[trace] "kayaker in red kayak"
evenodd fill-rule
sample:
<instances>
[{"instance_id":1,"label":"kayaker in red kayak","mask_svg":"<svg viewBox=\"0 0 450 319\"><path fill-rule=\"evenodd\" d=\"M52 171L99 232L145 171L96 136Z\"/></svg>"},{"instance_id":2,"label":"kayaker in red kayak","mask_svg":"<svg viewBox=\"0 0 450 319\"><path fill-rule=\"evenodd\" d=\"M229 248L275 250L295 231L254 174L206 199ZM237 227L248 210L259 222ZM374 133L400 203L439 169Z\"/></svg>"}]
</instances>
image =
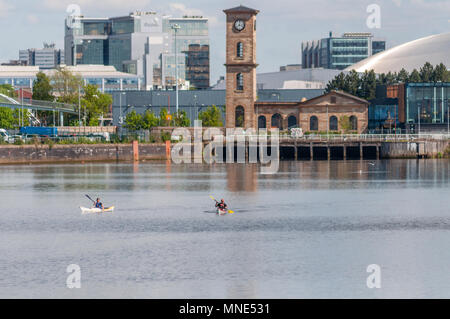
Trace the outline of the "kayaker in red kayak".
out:
<instances>
[{"instance_id":1,"label":"kayaker in red kayak","mask_svg":"<svg viewBox=\"0 0 450 319\"><path fill-rule=\"evenodd\" d=\"M216 202L215 208L216 207L222 210L226 210L227 209L227 205L224 201L224 199L220 199L222 200L220 202Z\"/></svg>"}]
</instances>

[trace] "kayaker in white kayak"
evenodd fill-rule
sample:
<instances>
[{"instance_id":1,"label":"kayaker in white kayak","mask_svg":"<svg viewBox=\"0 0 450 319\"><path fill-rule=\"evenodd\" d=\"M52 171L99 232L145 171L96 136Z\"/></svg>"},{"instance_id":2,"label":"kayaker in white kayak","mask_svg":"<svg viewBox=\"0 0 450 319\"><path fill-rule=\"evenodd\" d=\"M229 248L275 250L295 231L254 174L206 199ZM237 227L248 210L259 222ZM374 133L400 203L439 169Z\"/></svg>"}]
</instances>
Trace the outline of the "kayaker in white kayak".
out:
<instances>
[{"instance_id":1,"label":"kayaker in white kayak","mask_svg":"<svg viewBox=\"0 0 450 319\"><path fill-rule=\"evenodd\" d=\"M104 207L103 205L100 201L100 198L97 198L95 204L94 202L94 207L97 208L102 209L103 211Z\"/></svg>"},{"instance_id":2,"label":"kayaker in white kayak","mask_svg":"<svg viewBox=\"0 0 450 319\"><path fill-rule=\"evenodd\" d=\"M227 209L227 205L224 201L224 199L220 199L222 200L220 202L216 202L216 203L215 207L221 209L221 210L225 210Z\"/></svg>"}]
</instances>

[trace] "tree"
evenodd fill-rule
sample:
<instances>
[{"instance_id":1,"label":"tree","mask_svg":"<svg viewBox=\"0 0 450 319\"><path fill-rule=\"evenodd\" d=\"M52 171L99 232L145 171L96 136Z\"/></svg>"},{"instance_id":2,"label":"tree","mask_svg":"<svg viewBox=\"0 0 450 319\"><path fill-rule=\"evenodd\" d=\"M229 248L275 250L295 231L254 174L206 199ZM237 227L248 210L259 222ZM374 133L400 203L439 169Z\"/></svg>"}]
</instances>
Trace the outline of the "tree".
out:
<instances>
[{"instance_id":1,"label":"tree","mask_svg":"<svg viewBox=\"0 0 450 319\"><path fill-rule=\"evenodd\" d=\"M168 112L166 108L162 108L159 115L159 126L164 126L162 127L170 126L171 120L167 119L169 118L169 116Z\"/></svg>"},{"instance_id":2,"label":"tree","mask_svg":"<svg viewBox=\"0 0 450 319\"><path fill-rule=\"evenodd\" d=\"M187 127L190 125L190 121L187 115L186 111L182 110L184 111L179 111L179 112L174 114L174 120L175 126L182 127Z\"/></svg>"},{"instance_id":3,"label":"tree","mask_svg":"<svg viewBox=\"0 0 450 319\"><path fill-rule=\"evenodd\" d=\"M447 70L446 66L442 63L441 62L438 66L437 64L433 71L432 78L433 81L436 82L440 81L441 82L446 82L450 81L450 71L447 71Z\"/></svg>"},{"instance_id":4,"label":"tree","mask_svg":"<svg viewBox=\"0 0 450 319\"><path fill-rule=\"evenodd\" d=\"M348 116L344 115L345 116L341 116L339 120L339 124L341 128L344 132L345 133L349 133L347 132L351 131L352 127L350 119Z\"/></svg>"},{"instance_id":5,"label":"tree","mask_svg":"<svg viewBox=\"0 0 450 319\"><path fill-rule=\"evenodd\" d=\"M414 83L421 82L421 77L418 71L416 70L418 69L414 69L411 73L409 77L409 82Z\"/></svg>"},{"instance_id":6,"label":"tree","mask_svg":"<svg viewBox=\"0 0 450 319\"><path fill-rule=\"evenodd\" d=\"M142 117L142 129L150 130L153 126L154 127L158 126L159 122L159 120L156 115L152 112L147 110Z\"/></svg>"},{"instance_id":7,"label":"tree","mask_svg":"<svg viewBox=\"0 0 450 319\"><path fill-rule=\"evenodd\" d=\"M50 77L53 82L53 87L55 92L58 97L58 101L63 103L78 104L78 100L79 88L83 88L83 82L81 76L72 74L70 71L64 68L60 68Z\"/></svg>"},{"instance_id":8,"label":"tree","mask_svg":"<svg viewBox=\"0 0 450 319\"><path fill-rule=\"evenodd\" d=\"M54 96L52 94L53 88L51 84L50 85L50 80L43 72L39 72L36 76L37 78L33 86L33 93L32 98L36 100L48 101L52 101L54 100Z\"/></svg>"},{"instance_id":9,"label":"tree","mask_svg":"<svg viewBox=\"0 0 450 319\"><path fill-rule=\"evenodd\" d=\"M408 82L409 78L409 74L403 67L398 73L396 78L396 82L404 83Z\"/></svg>"},{"instance_id":10,"label":"tree","mask_svg":"<svg viewBox=\"0 0 450 319\"><path fill-rule=\"evenodd\" d=\"M370 70L371 71L365 71L363 75L362 73L361 80L361 85L360 90L358 96L363 98L367 100L373 99L375 98L377 81L376 75L374 71Z\"/></svg>"},{"instance_id":11,"label":"tree","mask_svg":"<svg viewBox=\"0 0 450 319\"><path fill-rule=\"evenodd\" d=\"M419 72L420 74L421 82L432 82L433 78L433 71L434 73L433 65L432 65L428 62L426 62L422 68L421 67Z\"/></svg>"},{"instance_id":12,"label":"tree","mask_svg":"<svg viewBox=\"0 0 450 319\"><path fill-rule=\"evenodd\" d=\"M13 129L15 125L16 121L12 109L5 107L0 107L0 128L7 129Z\"/></svg>"},{"instance_id":13,"label":"tree","mask_svg":"<svg viewBox=\"0 0 450 319\"><path fill-rule=\"evenodd\" d=\"M137 112L133 110L132 112L128 113L125 119L125 125L124 125L128 130L133 131L137 131L141 129L142 129L143 124L143 120L141 115L136 113Z\"/></svg>"},{"instance_id":14,"label":"tree","mask_svg":"<svg viewBox=\"0 0 450 319\"><path fill-rule=\"evenodd\" d=\"M223 126L222 119L222 115L220 110L217 106L213 105L208 107L205 111L200 112L198 117L202 122L202 126L207 127L219 127Z\"/></svg>"},{"instance_id":15,"label":"tree","mask_svg":"<svg viewBox=\"0 0 450 319\"><path fill-rule=\"evenodd\" d=\"M1 84L0 87L0 93L5 95L9 97L15 97L16 95L15 91L13 86L9 84Z\"/></svg>"},{"instance_id":16,"label":"tree","mask_svg":"<svg viewBox=\"0 0 450 319\"><path fill-rule=\"evenodd\" d=\"M112 98L109 94L105 94L101 93L95 85L89 84L83 87L84 95L80 103L86 107L87 123L91 126L98 126L100 116L105 114L109 112L109 108L112 103ZM78 106L78 100L77 103Z\"/></svg>"}]
</instances>

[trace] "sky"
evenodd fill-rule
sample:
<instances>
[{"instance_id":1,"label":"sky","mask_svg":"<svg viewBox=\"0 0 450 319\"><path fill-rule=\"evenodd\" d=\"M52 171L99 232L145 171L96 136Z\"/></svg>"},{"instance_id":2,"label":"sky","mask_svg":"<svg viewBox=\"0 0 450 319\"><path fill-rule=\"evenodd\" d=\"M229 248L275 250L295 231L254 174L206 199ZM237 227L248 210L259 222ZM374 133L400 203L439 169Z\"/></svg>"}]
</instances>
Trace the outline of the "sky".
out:
<instances>
[{"instance_id":1,"label":"sky","mask_svg":"<svg viewBox=\"0 0 450 319\"><path fill-rule=\"evenodd\" d=\"M241 4L259 10L257 26L257 49L258 73L277 71L281 65L301 63L301 42L327 37L331 30L336 36L346 32L371 32L378 38L386 39L388 48L402 43L426 36L450 31L450 0L277 0L240 0L236 1L224 0L133 0L129 1L119 0L0 0L0 62L5 62L11 59L18 59L18 49L41 48L44 42L55 43L57 47L63 48L64 38L64 21L68 4L78 4L83 15L87 17L99 17L122 16L136 10L155 11L179 17L185 14L192 15L200 15L209 18L211 54L211 84L215 83L220 76L225 74L225 15L222 10L237 6ZM367 13L367 7L374 3L380 7L380 28L369 28L366 22L371 12Z\"/></svg>"}]
</instances>

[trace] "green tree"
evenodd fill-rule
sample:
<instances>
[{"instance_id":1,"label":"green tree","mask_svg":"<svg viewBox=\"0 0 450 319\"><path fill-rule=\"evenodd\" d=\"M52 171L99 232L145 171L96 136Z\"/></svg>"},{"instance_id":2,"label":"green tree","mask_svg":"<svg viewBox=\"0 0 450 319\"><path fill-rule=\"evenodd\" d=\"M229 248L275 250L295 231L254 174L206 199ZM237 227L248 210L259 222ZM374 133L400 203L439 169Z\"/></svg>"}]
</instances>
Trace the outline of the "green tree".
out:
<instances>
[{"instance_id":1,"label":"green tree","mask_svg":"<svg viewBox=\"0 0 450 319\"><path fill-rule=\"evenodd\" d=\"M411 73L409 77L409 82L414 83L421 82L421 78L420 73L416 70L418 69L414 69Z\"/></svg>"},{"instance_id":2,"label":"green tree","mask_svg":"<svg viewBox=\"0 0 450 319\"><path fill-rule=\"evenodd\" d=\"M363 98L367 100L374 99L375 97L377 81L375 72L372 70L368 71L365 71L363 75L362 73L361 80L361 85L360 90L358 96Z\"/></svg>"},{"instance_id":3,"label":"green tree","mask_svg":"<svg viewBox=\"0 0 450 319\"><path fill-rule=\"evenodd\" d=\"M339 124L341 128L344 132L344 133L348 133L350 131L352 127L350 119L348 116L344 115L345 116L341 116L339 120Z\"/></svg>"},{"instance_id":4,"label":"green tree","mask_svg":"<svg viewBox=\"0 0 450 319\"><path fill-rule=\"evenodd\" d=\"M182 127L187 127L190 125L190 121L187 115L186 111L182 110L184 111L178 111L178 113L175 113L174 116L174 122L175 126Z\"/></svg>"},{"instance_id":5,"label":"green tree","mask_svg":"<svg viewBox=\"0 0 450 319\"><path fill-rule=\"evenodd\" d=\"M153 126L154 127L158 126L159 122L159 120L156 115L152 112L147 110L144 114L142 118L142 129L150 130Z\"/></svg>"},{"instance_id":6,"label":"green tree","mask_svg":"<svg viewBox=\"0 0 450 319\"><path fill-rule=\"evenodd\" d=\"M15 126L16 120L13 113L12 109L5 107L0 107L0 128L7 129L13 129Z\"/></svg>"},{"instance_id":7,"label":"green tree","mask_svg":"<svg viewBox=\"0 0 450 319\"><path fill-rule=\"evenodd\" d=\"M433 78L433 74L434 70L433 65L430 64L432 63L426 62L422 68L420 68L419 75L420 73L421 82L432 82Z\"/></svg>"},{"instance_id":8,"label":"green tree","mask_svg":"<svg viewBox=\"0 0 450 319\"><path fill-rule=\"evenodd\" d=\"M51 84L50 85L50 80L43 72L39 72L36 76L36 81L34 82L33 89L33 93L32 98L36 100L48 101L52 101L54 100L54 96L52 94L53 88Z\"/></svg>"},{"instance_id":9,"label":"green tree","mask_svg":"<svg viewBox=\"0 0 450 319\"><path fill-rule=\"evenodd\" d=\"M409 78L409 74L403 67L398 73L396 78L396 82L404 83L408 82Z\"/></svg>"},{"instance_id":10,"label":"green tree","mask_svg":"<svg viewBox=\"0 0 450 319\"><path fill-rule=\"evenodd\" d=\"M359 75L355 70L351 70L345 77L343 90L348 93L353 95L358 96L358 95L360 88L360 80Z\"/></svg>"},{"instance_id":11,"label":"green tree","mask_svg":"<svg viewBox=\"0 0 450 319\"><path fill-rule=\"evenodd\" d=\"M207 127L219 127L223 126L222 117L221 111L220 110L217 106L213 105L206 108L205 111L200 112L198 117L202 122L202 126Z\"/></svg>"},{"instance_id":12,"label":"green tree","mask_svg":"<svg viewBox=\"0 0 450 319\"><path fill-rule=\"evenodd\" d=\"M127 114L124 121L125 123L125 125L124 125L128 130L133 131L137 131L143 128L143 119L141 115L136 113L137 112L133 110L133 111Z\"/></svg>"},{"instance_id":13,"label":"green tree","mask_svg":"<svg viewBox=\"0 0 450 319\"><path fill-rule=\"evenodd\" d=\"M87 123L91 126L99 126L99 119L101 115L106 115L109 111L110 106L112 103L112 98L109 94L105 94L101 93L95 85L89 84L83 87L84 95L81 101L81 105L86 107L86 118ZM78 105L78 100L76 104Z\"/></svg>"},{"instance_id":14,"label":"green tree","mask_svg":"<svg viewBox=\"0 0 450 319\"><path fill-rule=\"evenodd\" d=\"M159 115L159 126L161 126L165 127L170 126L171 120L168 120L169 114L166 108L162 108Z\"/></svg>"},{"instance_id":15,"label":"green tree","mask_svg":"<svg viewBox=\"0 0 450 319\"><path fill-rule=\"evenodd\" d=\"M437 64L433 71L432 78L433 81L436 82L440 81L442 82L446 82L450 81L450 71L447 71L447 67L442 63L441 62L438 66Z\"/></svg>"},{"instance_id":16,"label":"green tree","mask_svg":"<svg viewBox=\"0 0 450 319\"><path fill-rule=\"evenodd\" d=\"M16 97L16 94L13 86L9 84L1 84L0 87L0 93L12 98Z\"/></svg>"},{"instance_id":17,"label":"green tree","mask_svg":"<svg viewBox=\"0 0 450 319\"><path fill-rule=\"evenodd\" d=\"M345 82L345 74L342 72L341 72L333 79L328 83L325 91L328 93L332 91L333 90L344 90Z\"/></svg>"},{"instance_id":18,"label":"green tree","mask_svg":"<svg viewBox=\"0 0 450 319\"><path fill-rule=\"evenodd\" d=\"M83 88L83 81L80 75L75 75L66 68L58 68L51 77L51 79L53 82L53 87L55 92L58 97L57 100L63 103L78 104L78 99L79 89Z\"/></svg>"}]
</instances>

